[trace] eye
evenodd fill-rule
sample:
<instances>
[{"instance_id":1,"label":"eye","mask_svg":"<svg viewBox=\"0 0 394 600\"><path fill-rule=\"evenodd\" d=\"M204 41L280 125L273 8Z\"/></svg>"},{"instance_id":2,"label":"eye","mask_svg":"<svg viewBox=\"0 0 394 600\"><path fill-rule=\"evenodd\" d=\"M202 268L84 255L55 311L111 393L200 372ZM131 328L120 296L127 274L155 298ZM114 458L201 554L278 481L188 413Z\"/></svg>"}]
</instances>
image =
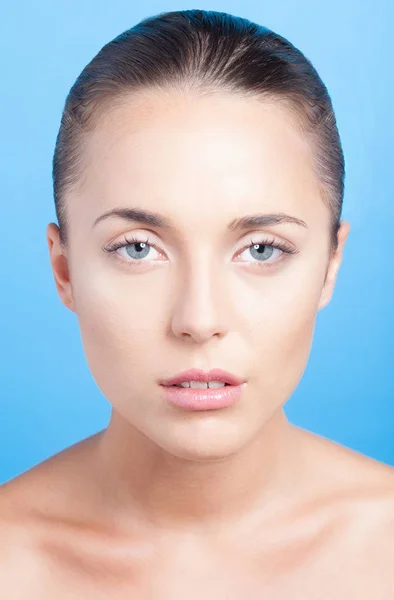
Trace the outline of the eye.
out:
<instances>
[{"instance_id":1,"label":"eye","mask_svg":"<svg viewBox=\"0 0 394 600\"><path fill-rule=\"evenodd\" d=\"M250 238L250 245L243 248L241 254L249 254L246 258L246 262L251 262L257 264L257 266L266 267L271 267L277 265L275 264L282 260L280 257L284 255L289 255L298 253L298 250L287 242L273 239L264 238L254 241ZM275 256L279 256L279 259L275 259ZM250 257L255 260L250 261ZM273 256L273 260L270 260Z\"/></svg>"},{"instance_id":2,"label":"eye","mask_svg":"<svg viewBox=\"0 0 394 600\"><path fill-rule=\"evenodd\" d=\"M113 242L102 248L106 252L119 254L127 262L134 264L138 264L145 261L143 260L147 257L150 259L155 259L154 253L152 254L152 248L156 252L158 252L154 244L149 243L149 238L145 239L140 239L136 237L132 237L130 238L125 235L123 240ZM117 252L119 250L123 250L123 253Z\"/></svg>"},{"instance_id":3,"label":"eye","mask_svg":"<svg viewBox=\"0 0 394 600\"><path fill-rule=\"evenodd\" d=\"M250 238L250 244L244 247L239 255L248 252L249 254L244 262L251 262L260 267L273 267L283 259L275 259L275 253L279 254L279 258L285 254L289 255L300 252L287 242L274 239L263 238L255 241ZM125 235L123 240L115 241L102 248L105 252L114 253L122 257L121 260L127 264L134 266L146 262L145 257L151 260L155 260L154 252L159 253L155 244L150 243L150 238L142 239L135 236L129 237ZM122 249L123 253L117 252ZM274 261L270 259L274 256ZM250 257L255 260L250 261ZM154 251L152 257L152 248Z\"/></svg>"}]
</instances>

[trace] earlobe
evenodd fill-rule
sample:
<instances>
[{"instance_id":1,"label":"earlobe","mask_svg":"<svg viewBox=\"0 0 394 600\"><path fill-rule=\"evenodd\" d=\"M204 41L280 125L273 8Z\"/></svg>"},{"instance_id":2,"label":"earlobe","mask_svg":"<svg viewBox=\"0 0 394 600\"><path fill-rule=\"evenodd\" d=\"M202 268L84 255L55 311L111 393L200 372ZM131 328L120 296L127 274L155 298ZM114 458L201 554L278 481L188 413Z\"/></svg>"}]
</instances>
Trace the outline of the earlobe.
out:
<instances>
[{"instance_id":1,"label":"earlobe","mask_svg":"<svg viewBox=\"0 0 394 600\"><path fill-rule=\"evenodd\" d=\"M333 277L332 273L333 265L334 258L331 258L327 269L322 291L320 296L320 300L319 305L317 309L318 311L325 307L330 301L332 296L333 288Z\"/></svg>"},{"instance_id":2,"label":"earlobe","mask_svg":"<svg viewBox=\"0 0 394 600\"><path fill-rule=\"evenodd\" d=\"M337 254L335 254L330 260L326 273L326 274L318 308L319 311L326 306L330 302L333 292L336 274L338 268L337 264Z\"/></svg>"},{"instance_id":3,"label":"earlobe","mask_svg":"<svg viewBox=\"0 0 394 600\"><path fill-rule=\"evenodd\" d=\"M59 228L55 223L49 223L47 227L47 240L52 270L57 291L62 302L65 306L74 312L72 289L69 274L68 259L60 243Z\"/></svg>"},{"instance_id":4,"label":"earlobe","mask_svg":"<svg viewBox=\"0 0 394 600\"><path fill-rule=\"evenodd\" d=\"M330 301L332 297L338 273L342 260L344 246L350 230L350 223L346 221L341 221L340 229L338 231L338 246L334 255L330 258L322 291L318 308L318 311L325 307Z\"/></svg>"}]
</instances>

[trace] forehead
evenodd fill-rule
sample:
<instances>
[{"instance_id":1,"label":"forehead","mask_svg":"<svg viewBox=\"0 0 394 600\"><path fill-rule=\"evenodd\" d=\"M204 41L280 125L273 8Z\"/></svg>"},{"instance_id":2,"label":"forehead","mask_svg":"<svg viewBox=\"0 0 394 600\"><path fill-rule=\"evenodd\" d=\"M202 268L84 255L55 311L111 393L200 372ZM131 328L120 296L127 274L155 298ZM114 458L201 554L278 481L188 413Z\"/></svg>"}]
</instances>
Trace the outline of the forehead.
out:
<instances>
[{"instance_id":1,"label":"forehead","mask_svg":"<svg viewBox=\"0 0 394 600\"><path fill-rule=\"evenodd\" d=\"M175 219L192 218L194 223L210 220L213 213L237 216L250 211L288 212L304 220L309 216L319 218L323 209L318 182L313 167L313 149L309 141L299 133L299 128L292 115L283 105L268 100L260 101L227 93L199 96L183 92L160 93L156 91L136 94L126 98L119 105L103 115L95 129L86 139L85 156L86 170L82 192L84 196L83 209L93 217L108 209L119 206L136 206L170 214Z\"/></svg>"}]
</instances>

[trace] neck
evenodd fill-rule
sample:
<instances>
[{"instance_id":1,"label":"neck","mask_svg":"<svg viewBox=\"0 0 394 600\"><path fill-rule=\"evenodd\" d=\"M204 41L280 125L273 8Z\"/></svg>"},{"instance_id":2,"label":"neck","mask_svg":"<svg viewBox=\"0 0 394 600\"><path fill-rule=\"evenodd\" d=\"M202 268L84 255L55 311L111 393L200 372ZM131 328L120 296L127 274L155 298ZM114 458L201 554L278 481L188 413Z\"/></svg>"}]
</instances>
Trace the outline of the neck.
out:
<instances>
[{"instance_id":1,"label":"neck","mask_svg":"<svg viewBox=\"0 0 394 600\"><path fill-rule=\"evenodd\" d=\"M294 500L301 487L301 461L299 429L290 424L282 409L274 414L255 438L236 453L219 460L192 460L178 457L167 452L141 433L114 411L109 426L97 436L95 465L99 476L101 495L107 506L116 508L116 515L137 514L139 521L159 529L172 530L194 527L199 531L228 527L259 517L272 517Z\"/></svg>"}]
</instances>

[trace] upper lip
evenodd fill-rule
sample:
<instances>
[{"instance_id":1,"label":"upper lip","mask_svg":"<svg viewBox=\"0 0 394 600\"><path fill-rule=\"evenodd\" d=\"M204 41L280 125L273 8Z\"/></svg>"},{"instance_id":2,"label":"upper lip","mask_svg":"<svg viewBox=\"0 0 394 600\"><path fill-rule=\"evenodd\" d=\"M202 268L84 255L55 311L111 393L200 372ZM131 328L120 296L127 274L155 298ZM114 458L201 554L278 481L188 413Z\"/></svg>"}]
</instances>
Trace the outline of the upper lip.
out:
<instances>
[{"instance_id":1,"label":"upper lip","mask_svg":"<svg viewBox=\"0 0 394 600\"><path fill-rule=\"evenodd\" d=\"M171 378L161 381L161 385L168 386L175 385L183 382L194 381L208 382L211 381L218 381L233 385L239 385L246 381L228 372L221 369L214 369L209 371L205 371L198 369L191 369L178 374Z\"/></svg>"}]
</instances>

